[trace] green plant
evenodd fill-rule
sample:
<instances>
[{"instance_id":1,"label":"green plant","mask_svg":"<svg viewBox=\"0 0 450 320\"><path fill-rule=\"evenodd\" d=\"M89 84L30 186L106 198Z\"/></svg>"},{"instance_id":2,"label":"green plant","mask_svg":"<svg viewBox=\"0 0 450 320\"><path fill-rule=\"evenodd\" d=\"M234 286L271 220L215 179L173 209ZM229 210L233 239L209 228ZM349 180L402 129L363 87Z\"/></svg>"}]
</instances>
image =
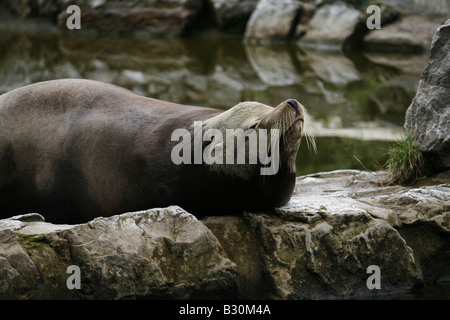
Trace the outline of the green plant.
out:
<instances>
[{"instance_id":1,"label":"green plant","mask_svg":"<svg viewBox=\"0 0 450 320\"><path fill-rule=\"evenodd\" d=\"M407 133L404 139L395 142L388 150L388 158L385 164L385 168L387 169L389 178L388 182L392 184L401 184L399 185L411 184L423 177L424 167L425 162L420 148L416 142L416 134Z\"/></svg>"}]
</instances>

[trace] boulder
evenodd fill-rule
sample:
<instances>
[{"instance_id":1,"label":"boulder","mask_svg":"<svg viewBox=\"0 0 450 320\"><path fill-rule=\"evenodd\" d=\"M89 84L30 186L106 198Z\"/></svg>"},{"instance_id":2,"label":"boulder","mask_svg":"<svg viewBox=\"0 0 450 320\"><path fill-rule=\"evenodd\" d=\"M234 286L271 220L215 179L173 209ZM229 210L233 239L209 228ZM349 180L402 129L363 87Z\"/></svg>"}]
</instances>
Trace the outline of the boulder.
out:
<instances>
[{"instance_id":1,"label":"boulder","mask_svg":"<svg viewBox=\"0 0 450 320\"><path fill-rule=\"evenodd\" d=\"M294 194L290 202L272 212L247 212L240 216L211 216L199 221L191 214L176 206L123 214L105 218L100 217L81 225L56 225L45 222L43 217L36 213L0 220L0 299L139 299L143 298L172 299L210 298L215 299L319 299L384 297L394 294L405 294L418 287L445 283L449 277L450 212L450 172L443 173L416 186L383 186L381 182L388 178L385 172L370 172L354 170L340 170L298 177ZM380 269L380 289L372 289L367 285L374 265ZM75 273L70 266L79 267L80 289L70 289Z\"/></svg>"},{"instance_id":2,"label":"boulder","mask_svg":"<svg viewBox=\"0 0 450 320\"><path fill-rule=\"evenodd\" d=\"M418 143L427 157L430 158L436 170L442 170L450 167L450 93L449 89L450 85L450 20L447 20L444 24L437 29L432 41L429 61L421 77L416 95L413 100L406 113L404 126L406 131L416 135Z\"/></svg>"},{"instance_id":3,"label":"boulder","mask_svg":"<svg viewBox=\"0 0 450 320\"><path fill-rule=\"evenodd\" d=\"M225 0L208 0L209 5L211 8L214 18L220 29L226 32L230 33L243 34L245 30L248 21L251 15L257 4L258 0Z\"/></svg>"},{"instance_id":4,"label":"boulder","mask_svg":"<svg viewBox=\"0 0 450 320\"><path fill-rule=\"evenodd\" d=\"M383 0L382 3L386 5L407 15L411 14L434 15L441 15L450 12L450 2L447 0L435 0L431 1L415 0Z\"/></svg>"},{"instance_id":5,"label":"boulder","mask_svg":"<svg viewBox=\"0 0 450 320\"><path fill-rule=\"evenodd\" d=\"M204 0L158 0L144 1L140 0L134 1L130 0L118 1L94 0L75 0L69 2L65 0L40 1L28 0L14 1L7 0L10 10L21 18L28 17L40 17L49 18L52 22L56 20L60 29L67 30L66 22L72 14L66 12L69 5L76 5L80 8L81 16L81 31L91 30L112 34L131 33L140 36L161 36L168 37L181 35L188 31L204 8Z\"/></svg>"},{"instance_id":6,"label":"boulder","mask_svg":"<svg viewBox=\"0 0 450 320\"><path fill-rule=\"evenodd\" d=\"M247 24L244 36L244 40L248 42L267 42L281 40L286 40L294 34L300 7L300 2L295 0L259 0L259 1Z\"/></svg>"},{"instance_id":7,"label":"boulder","mask_svg":"<svg viewBox=\"0 0 450 320\"><path fill-rule=\"evenodd\" d=\"M1 245L0 258L2 277L0 292L0 298L47 298L70 299L74 298L95 299L120 299L137 297L148 298L168 298L177 299L225 297L236 291L234 287L236 282L235 264L228 259L219 243L210 230L193 216L177 206L125 214L108 218L98 218L86 224L67 227L51 226L42 231L42 222L20 221L21 217L12 218L6 222L9 226L0 232ZM68 267L73 265L80 267L81 290L70 290L67 285ZM1 221L0 230L5 228L5 222Z\"/></svg>"},{"instance_id":8,"label":"boulder","mask_svg":"<svg viewBox=\"0 0 450 320\"><path fill-rule=\"evenodd\" d=\"M373 30L366 35L364 39L364 47L369 50L385 51L414 52L428 51L430 47L432 39L437 27L438 27L446 20L443 17L418 14L404 16L395 21L390 24L381 26L381 29Z\"/></svg>"},{"instance_id":9,"label":"boulder","mask_svg":"<svg viewBox=\"0 0 450 320\"><path fill-rule=\"evenodd\" d=\"M307 30L307 26L309 22L313 16L316 9L316 7L314 4L310 3L301 2L300 11L300 15L297 26L296 27L295 33L295 37L298 38L302 37L306 32Z\"/></svg>"},{"instance_id":10,"label":"boulder","mask_svg":"<svg viewBox=\"0 0 450 320\"><path fill-rule=\"evenodd\" d=\"M123 2L97 1L91 1L84 5L80 4L82 15L82 28L87 29L91 29L113 33L135 33L146 36L159 36L170 37L182 35L187 32L199 15L204 6L203 0L176 0L174 1L127 1ZM58 24L61 28L65 28L67 18L69 14L64 11L58 16Z\"/></svg>"},{"instance_id":11,"label":"boulder","mask_svg":"<svg viewBox=\"0 0 450 320\"><path fill-rule=\"evenodd\" d=\"M367 29L365 15L360 11L343 2L338 2L334 3L326 4L317 9L306 27L301 30L306 33L299 41L300 46L306 46L318 48L344 50L352 48L358 45L364 33Z\"/></svg>"}]
</instances>

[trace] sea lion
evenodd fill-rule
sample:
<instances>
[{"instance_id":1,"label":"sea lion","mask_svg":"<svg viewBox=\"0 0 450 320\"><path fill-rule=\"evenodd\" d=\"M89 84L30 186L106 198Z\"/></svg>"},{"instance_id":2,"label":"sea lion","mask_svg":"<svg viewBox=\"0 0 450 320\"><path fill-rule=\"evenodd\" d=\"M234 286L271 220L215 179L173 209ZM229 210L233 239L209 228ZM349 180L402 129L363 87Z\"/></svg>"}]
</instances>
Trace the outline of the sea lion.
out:
<instances>
[{"instance_id":1,"label":"sea lion","mask_svg":"<svg viewBox=\"0 0 450 320\"><path fill-rule=\"evenodd\" d=\"M99 216L107 216L156 207L178 205L197 216L232 213L243 210L261 210L285 204L291 197L295 182L295 157L299 147L307 113L300 103L292 99L287 100L275 108L256 102L243 102L226 111L176 104L140 96L124 88L91 80L64 79L37 83L13 90L0 96L0 207L1 217L31 212L40 212L49 221L55 223L82 223ZM201 124L203 133L209 128L221 131L239 128L257 130L279 128L279 167L274 175L262 175L260 171L267 164L218 164L194 163L176 163L173 158L183 152L182 138L173 134L177 129L192 134L191 139L195 141L194 124ZM217 135L201 141L200 152L213 145L212 155L220 151ZM192 158L196 147L192 146Z\"/></svg>"}]
</instances>

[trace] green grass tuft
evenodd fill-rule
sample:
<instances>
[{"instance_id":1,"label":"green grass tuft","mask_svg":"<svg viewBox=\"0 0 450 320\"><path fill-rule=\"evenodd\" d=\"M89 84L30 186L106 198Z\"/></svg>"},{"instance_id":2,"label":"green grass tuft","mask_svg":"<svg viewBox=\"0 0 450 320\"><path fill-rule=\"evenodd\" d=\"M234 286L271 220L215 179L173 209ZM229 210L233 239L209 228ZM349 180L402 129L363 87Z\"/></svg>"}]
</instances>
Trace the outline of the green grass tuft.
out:
<instances>
[{"instance_id":1,"label":"green grass tuft","mask_svg":"<svg viewBox=\"0 0 450 320\"><path fill-rule=\"evenodd\" d=\"M388 172L389 178L388 182L392 184L406 185L411 184L424 177L425 162L420 148L416 143L416 135L408 133L405 138L394 143L388 150L388 158L385 164L385 168Z\"/></svg>"}]
</instances>

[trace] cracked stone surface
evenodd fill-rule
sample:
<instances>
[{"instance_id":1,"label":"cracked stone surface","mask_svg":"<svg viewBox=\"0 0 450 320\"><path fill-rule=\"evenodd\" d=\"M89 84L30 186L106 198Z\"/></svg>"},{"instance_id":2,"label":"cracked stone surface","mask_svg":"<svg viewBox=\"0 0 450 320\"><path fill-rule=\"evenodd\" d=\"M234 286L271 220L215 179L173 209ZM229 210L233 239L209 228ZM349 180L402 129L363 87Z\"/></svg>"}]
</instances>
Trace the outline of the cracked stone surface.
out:
<instances>
[{"instance_id":1,"label":"cracked stone surface","mask_svg":"<svg viewBox=\"0 0 450 320\"><path fill-rule=\"evenodd\" d=\"M0 297L10 299L133 299L137 298L158 299L226 298L301 299L368 298L405 292L432 285L448 286L450 277L450 173L446 172L425 180L414 186L388 186L383 184L387 173L352 170L339 170L298 177L294 194L289 203L270 212L247 212L239 216L212 216L199 220L178 206L152 209L109 217L99 217L85 224L73 225L56 225L46 222L43 216L32 213L0 220ZM381 271L381 290L371 290L367 288L368 268L371 264L379 266ZM71 265L79 265L81 273L81 289L67 289L68 276L67 268Z\"/></svg>"}]
</instances>

